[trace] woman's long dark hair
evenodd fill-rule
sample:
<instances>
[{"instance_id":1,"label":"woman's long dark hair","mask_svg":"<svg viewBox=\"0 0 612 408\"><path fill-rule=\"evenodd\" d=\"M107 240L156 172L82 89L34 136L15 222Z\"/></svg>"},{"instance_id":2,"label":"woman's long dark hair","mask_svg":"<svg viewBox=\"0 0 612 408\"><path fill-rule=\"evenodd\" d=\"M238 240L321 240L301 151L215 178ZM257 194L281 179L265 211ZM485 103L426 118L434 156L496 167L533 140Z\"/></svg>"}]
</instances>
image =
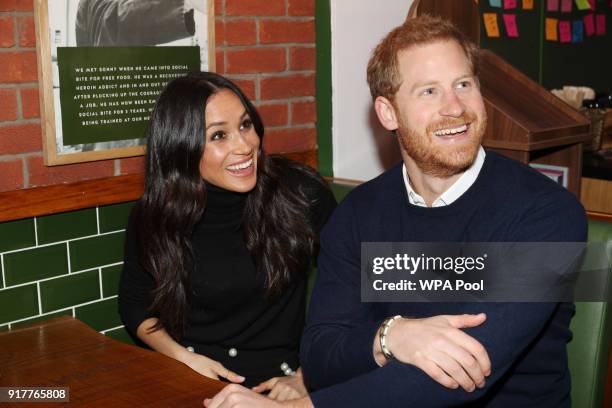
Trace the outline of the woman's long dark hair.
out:
<instances>
[{"instance_id":1,"label":"woman's long dark hair","mask_svg":"<svg viewBox=\"0 0 612 408\"><path fill-rule=\"evenodd\" d=\"M194 269L191 239L195 224L200 220L206 205L206 188L201 176L199 164L205 147L205 107L210 97L223 88L235 93L242 102L261 140L264 134L263 124L255 108L236 85L220 75L205 72L189 74L171 81L161 93L152 113L149 126L144 194L135 206L134 219L137 230L139 264L154 277L156 284L150 311L159 321L151 330L165 329L174 339L180 338L184 331L190 296L190 275ZM263 274L266 293L272 300L291 282L306 272L315 242L315 235L308 220L310 203L304 192L293 189L282 179L291 167L297 167L316 178L316 173L303 166L278 158L267 157L261 149L258 153L256 186L248 195L243 215L246 244L252 255L259 273Z\"/></svg>"}]
</instances>

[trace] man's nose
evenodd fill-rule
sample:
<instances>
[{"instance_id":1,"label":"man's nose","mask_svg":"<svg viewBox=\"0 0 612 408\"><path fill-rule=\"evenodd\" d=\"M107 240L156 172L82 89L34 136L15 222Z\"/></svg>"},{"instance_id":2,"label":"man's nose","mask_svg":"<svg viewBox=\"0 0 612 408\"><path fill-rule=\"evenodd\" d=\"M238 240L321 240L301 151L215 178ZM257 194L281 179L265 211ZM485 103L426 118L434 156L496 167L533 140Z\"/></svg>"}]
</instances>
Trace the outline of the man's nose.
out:
<instances>
[{"instance_id":1,"label":"man's nose","mask_svg":"<svg viewBox=\"0 0 612 408\"><path fill-rule=\"evenodd\" d=\"M443 116L459 117L465 112L466 108L463 102L457 95L454 91L451 91L446 94L443 101L443 104L440 110L440 114Z\"/></svg>"}]
</instances>

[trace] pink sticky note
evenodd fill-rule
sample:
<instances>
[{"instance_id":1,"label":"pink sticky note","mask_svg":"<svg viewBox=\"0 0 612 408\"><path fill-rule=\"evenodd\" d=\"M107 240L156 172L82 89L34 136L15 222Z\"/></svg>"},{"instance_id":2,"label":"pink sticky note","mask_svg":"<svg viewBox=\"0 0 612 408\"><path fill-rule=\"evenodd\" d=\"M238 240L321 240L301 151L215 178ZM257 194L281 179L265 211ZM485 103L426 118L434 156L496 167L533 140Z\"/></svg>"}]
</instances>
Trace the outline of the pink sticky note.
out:
<instances>
[{"instance_id":1,"label":"pink sticky note","mask_svg":"<svg viewBox=\"0 0 612 408\"><path fill-rule=\"evenodd\" d=\"M606 15L604 14L597 14L596 17L596 33L598 36L602 36L606 34Z\"/></svg>"},{"instance_id":2,"label":"pink sticky note","mask_svg":"<svg viewBox=\"0 0 612 408\"><path fill-rule=\"evenodd\" d=\"M547 11L558 11L559 5L559 0L547 0Z\"/></svg>"},{"instance_id":3,"label":"pink sticky note","mask_svg":"<svg viewBox=\"0 0 612 408\"><path fill-rule=\"evenodd\" d=\"M560 21L558 25L559 29L559 35L561 44L562 43L570 43L571 41L571 25L569 21Z\"/></svg>"},{"instance_id":4,"label":"pink sticky note","mask_svg":"<svg viewBox=\"0 0 612 408\"><path fill-rule=\"evenodd\" d=\"M595 0L588 0L592 11L595 11L596 5L596 4Z\"/></svg>"},{"instance_id":5,"label":"pink sticky note","mask_svg":"<svg viewBox=\"0 0 612 408\"><path fill-rule=\"evenodd\" d=\"M504 0L504 9L515 9L517 6L517 0Z\"/></svg>"},{"instance_id":6,"label":"pink sticky note","mask_svg":"<svg viewBox=\"0 0 612 408\"><path fill-rule=\"evenodd\" d=\"M595 34L595 29L594 14L588 14L583 17L585 28L585 32L587 36L591 36Z\"/></svg>"},{"instance_id":7,"label":"pink sticky note","mask_svg":"<svg viewBox=\"0 0 612 408\"><path fill-rule=\"evenodd\" d=\"M512 14L503 14L503 18L507 36L511 38L515 38L519 37L518 28L516 22L516 15Z\"/></svg>"},{"instance_id":8,"label":"pink sticky note","mask_svg":"<svg viewBox=\"0 0 612 408\"><path fill-rule=\"evenodd\" d=\"M572 0L561 0L561 11L564 12L571 12L572 10Z\"/></svg>"}]
</instances>

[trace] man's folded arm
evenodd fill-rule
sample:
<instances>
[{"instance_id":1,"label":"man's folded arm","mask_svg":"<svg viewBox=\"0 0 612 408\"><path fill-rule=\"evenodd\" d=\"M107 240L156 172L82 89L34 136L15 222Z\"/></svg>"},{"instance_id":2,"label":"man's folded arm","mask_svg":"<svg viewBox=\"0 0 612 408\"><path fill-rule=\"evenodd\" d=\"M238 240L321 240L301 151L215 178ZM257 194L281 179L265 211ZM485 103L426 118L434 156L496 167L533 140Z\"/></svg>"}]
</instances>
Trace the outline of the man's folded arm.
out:
<instances>
[{"instance_id":1,"label":"man's folded arm","mask_svg":"<svg viewBox=\"0 0 612 408\"><path fill-rule=\"evenodd\" d=\"M302 343L302 362L309 385L318 390L311 395L316 406L333 406L347 398L364 406L387 406L416 404L416 406L450 406L476 400L497 384L540 335L553 315L561 305L557 303L470 303L456 304L453 314L485 312L487 316L486 322L480 326L464 330L486 348L492 363L491 375L486 379L486 386L471 393L458 389L447 389L434 381L422 371L414 366L394 361L380 368L375 364L372 353L373 340L381 321L371 316L372 304L367 309L360 301L360 281L358 239L350 220L353 215L344 208L337 212L324 232L319 263L320 273L311 302L309 320ZM528 206L519 221L520 226L512 238L516 241L565 242L583 241L586 237L586 223L582 207L559 194L552 194L545 197L540 197ZM329 389L325 387L344 382Z\"/></svg>"},{"instance_id":2,"label":"man's folded arm","mask_svg":"<svg viewBox=\"0 0 612 408\"><path fill-rule=\"evenodd\" d=\"M362 303L360 297L360 246L352 220L352 212L345 200L338 208L321 234L321 244L318 262L318 275L309 306L309 315L305 331L301 343L301 362L309 387L320 388L339 383L372 370L378 367L373 358L372 344L377 330L382 322L374 320L371 316L371 305Z\"/></svg>"},{"instance_id":3,"label":"man's folded arm","mask_svg":"<svg viewBox=\"0 0 612 408\"><path fill-rule=\"evenodd\" d=\"M308 378L316 385L318 379L332 380L319 369L340 370L345 378L356 377L341 384L315 391L311 396L316 407L342 406L348 396L353 406L396 406L445 407L466 403L480 398L499 381L542 330L557 306L551 303L528 304L524 303L493 303L491 304L465 304L458 308L458 313L475 313L479 310L487 312L487 321L481 326L466 331L485 346L490 356L492 365L491 374L486 380L485 388L469 393L461 389L448 389L437 383L417 367L396 361L392 361L383 367L376 367L366 373L348 373L340 367L317 367ZM315 340L311 352L325 352L326 345ZM332 354L334 349L349 346L339 342L328 348ZM343 334L334 329L338 338L346 338ZM372 359L371 348L369 354L363 358Z\"/></svg>"}]
</instances>

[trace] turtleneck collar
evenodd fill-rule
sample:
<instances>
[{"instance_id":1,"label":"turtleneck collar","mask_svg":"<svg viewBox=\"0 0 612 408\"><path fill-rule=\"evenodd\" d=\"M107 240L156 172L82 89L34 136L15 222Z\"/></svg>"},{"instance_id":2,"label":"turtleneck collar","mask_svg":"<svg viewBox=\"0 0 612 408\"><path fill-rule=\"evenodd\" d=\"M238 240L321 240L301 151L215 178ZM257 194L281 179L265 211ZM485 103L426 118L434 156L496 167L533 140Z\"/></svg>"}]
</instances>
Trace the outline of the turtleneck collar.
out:
<instances>
[{"instance_id":1,"label":"turtleneck collar","mask_svg":"<svg viewBox=\"0 0 612 408\"><path fill-rule=\"evenodd\" d=\"M247 198L249 193L242 193L230 191L206 182L206 189L207 193L206 206L202 220L205 225L231 225L236 226L240 225L242 221L242 217Z\"/></svg>"}]
</instances>

